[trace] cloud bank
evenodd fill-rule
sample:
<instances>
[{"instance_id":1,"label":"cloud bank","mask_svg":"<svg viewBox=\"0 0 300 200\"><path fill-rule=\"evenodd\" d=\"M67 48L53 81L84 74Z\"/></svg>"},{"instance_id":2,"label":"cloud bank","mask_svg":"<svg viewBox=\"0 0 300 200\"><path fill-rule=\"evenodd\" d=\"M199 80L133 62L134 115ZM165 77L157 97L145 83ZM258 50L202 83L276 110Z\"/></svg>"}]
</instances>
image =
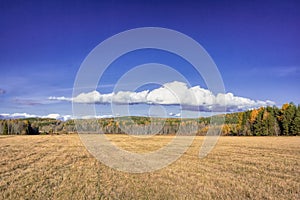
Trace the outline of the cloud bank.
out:
<instances>
[{"instance_id":1,"label":"cloud bank","mask_svg":"<svg viewBox=\"0 0 300 200\"><path fill-rule=\"evenodd\" d=\"M77 117L70 115L63 115L57 114L39 115L24 113L14 113L10 114L6 113L0 113L0 119L17 119L34 118L47 118L60 120L65 121L72 119L93 119L98 118L96 119L106 118L110 118L115 117L117 116L111 115L89 115Z\"/></svg>"},{"instance_id":2,"label":"cloud bank","mask_svg":"<svg viewBox=\"0 0 300 200\"><path fill-rule=\"evenodd\" d=\"M94 91L86 93L82 93L77 96L72 98L64 97L54 97L56 96L49 97L49 100L67 101L76 103L97 104L107 104L111 103L122 104L147 104L170 105L181 105L182 109L202 111L217 111L226 108L226 111L240 111L264 106L275 105L275 102L267 100L267 101L254 100L243 97L235 96L231 93L222 94L222 93L215 95L210 91L199 86L188 87L186 83L176 81L167 83L158 88L151 91L147 90L139 92L125 91L121 91L114 93L102 94L98 91Z\"/></svg>"},{"instance_id":3,"label":"cloud bank","mask_svg":"<svg viewBox=\"0 0 300 200\"><path fill-rule=\"evenodd\" d=\"M51 114L45 115L39 115L24 113L14 113L10 114L6 113L0 113L0 119L11 119L28 118L48 118L57 119L65 121L71 119L73 119L74 118L70 115Z\"/></svg>"}]
</instances>

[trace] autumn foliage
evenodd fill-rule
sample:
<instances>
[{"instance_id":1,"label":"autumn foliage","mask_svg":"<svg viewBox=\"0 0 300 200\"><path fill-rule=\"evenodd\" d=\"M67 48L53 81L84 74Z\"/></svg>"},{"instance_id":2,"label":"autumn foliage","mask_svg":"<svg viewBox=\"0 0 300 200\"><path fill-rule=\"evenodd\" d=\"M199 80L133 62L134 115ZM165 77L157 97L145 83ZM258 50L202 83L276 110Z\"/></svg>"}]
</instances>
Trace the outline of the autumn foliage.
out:
<instances>
[{"instance_id":1,"label":"autumn foliage","mask_svg":"<svg viewBox=\"0 0 300 200\"><path fill-rule=\"evenodd\" d=\"M38 118L18 119L0 120L0 134L51 134L74 133L81 130L87 130L90 132L99 132L99 128L103 134L126 134L126 130L130 130L132 134L153 134L153 129L155 129L157 135L175 134L194 135L205 135L211 126L210 123L210 117L202 117L197 119L161 118L133 117L126 117L99 119L87 119L62 121L54 119L42 119ZM257 136L263 136L296 135L300 135L300 106L297 106L292 103L284 104L281 109L276 107L263 107L256 109L235 113L229 113L225 115L225 122L222 128L222 135Z\"/></svg>"}]
</instances>

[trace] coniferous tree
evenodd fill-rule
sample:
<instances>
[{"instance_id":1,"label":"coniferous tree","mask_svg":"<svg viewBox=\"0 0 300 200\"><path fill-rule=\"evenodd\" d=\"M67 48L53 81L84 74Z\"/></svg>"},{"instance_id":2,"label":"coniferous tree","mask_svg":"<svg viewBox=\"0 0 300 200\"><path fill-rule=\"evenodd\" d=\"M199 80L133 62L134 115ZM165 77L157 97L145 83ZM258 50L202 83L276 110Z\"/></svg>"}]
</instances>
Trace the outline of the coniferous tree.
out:
<instances>
[{"instance_id":1,"label":"coniferous tree","mask_svg":"<svg viewBox=\"0 0 300 200\"><path fill-rule=\"evenodd\" d=\"M8 127L7 122L4 122L3 133L5 135L9 134L8 133Z\"/></svg>"},{"instance_id":2,"label":"coniferous tree","mask_svg":"<svg viewBox=\"0 0 300 200\"><path fill-rule=\"evenodd\" d=\"M291 124L291 134L294 135L300 135L300 105L298 105L298 107L296 111L295 116Z\"/></svg>"},{"instance_id":3,"label":"coniferous tree","mask_svg":"<svg viewBox=\"0 0 300 200\"><path fill-rule=\"evenodd\" d=\"M284 135L290 135L291 133L290 129L291 129L292 122L295 116L296 110L296 106L292 103L288 104L288 103L283 105L280 111L279 121L280 121L281 130L281 134Z\"/></svg>"}]
</instances>

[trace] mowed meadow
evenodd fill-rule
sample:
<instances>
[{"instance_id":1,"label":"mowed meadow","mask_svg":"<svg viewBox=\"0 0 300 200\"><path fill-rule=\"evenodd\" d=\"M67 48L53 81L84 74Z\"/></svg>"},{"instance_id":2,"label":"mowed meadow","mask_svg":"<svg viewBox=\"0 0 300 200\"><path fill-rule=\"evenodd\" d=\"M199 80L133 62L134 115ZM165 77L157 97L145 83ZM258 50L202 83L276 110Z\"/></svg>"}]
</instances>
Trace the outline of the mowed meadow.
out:
<instances>
[{"instance_id":1,"label":"mowed meadow","mask_svg":"<svg viewBox=\"0 0 300 200\"><path fill-rule=\"evenodd\" d=\"M198 159L199 149L205 137L197 136L190 148L177 161L166 167L155 172L138 174L124 173L108 167L96 160L85 148L78 135L48 135L26 136L0 136L0 199L300 199L300 137L221 137L212 152L204 159ZM161 147L168 143L173 136L155 136L151 138L135 138L125 135L108 135L111 141L116 145L129 151L140 152L151 151Z\"/></svg>"}]
</instances>

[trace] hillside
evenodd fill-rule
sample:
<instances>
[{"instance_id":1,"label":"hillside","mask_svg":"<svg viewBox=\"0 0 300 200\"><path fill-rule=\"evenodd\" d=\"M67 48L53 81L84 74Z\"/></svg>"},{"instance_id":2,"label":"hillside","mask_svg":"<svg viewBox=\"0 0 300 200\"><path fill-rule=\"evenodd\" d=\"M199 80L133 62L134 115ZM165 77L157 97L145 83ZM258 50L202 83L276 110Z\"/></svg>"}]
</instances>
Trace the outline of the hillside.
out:
<instances>
[{"instance_id":1,"label":"hillside","mask_svg":"<svg viewBox=\"0 0 300 200\"><path fill-rule=\"evenodd\" d=\"M0 134L4 135L15 134L21 135L44 134L61 134L74 133L78 130L87 130L96 132L100 129L102 133L111 134L122 134L126 133L126 130L130 130L133 134L151 134L154 130L159 134L163 135L168 134L176 134L180 126L181 134L187 135L192 134L194 130L196 135L205 135L210 126L210 117L196 119L162 118L132 117L125 117L98 119L83 119L62 121L57 119L43 118L9 119L4 119L0 120ZM268 136L291 135L300 135L300 105L297 106L292 103L282 105L282 108L272 107L262 107L258 109L235 113L230 113L225 115L225 122L222 128L222 135L256 136Z\"/></svg>"}]
</instances>

